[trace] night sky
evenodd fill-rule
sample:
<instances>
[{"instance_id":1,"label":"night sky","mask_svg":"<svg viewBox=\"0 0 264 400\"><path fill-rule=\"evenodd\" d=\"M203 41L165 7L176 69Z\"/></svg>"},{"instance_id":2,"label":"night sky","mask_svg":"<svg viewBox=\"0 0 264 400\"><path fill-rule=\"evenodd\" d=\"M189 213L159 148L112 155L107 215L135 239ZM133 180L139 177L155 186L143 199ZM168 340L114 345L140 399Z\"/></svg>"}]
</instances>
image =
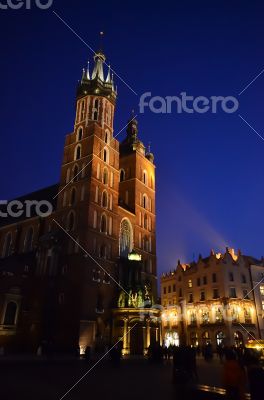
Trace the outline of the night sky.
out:
<instances>
[{"instance_id":1,"label":"night sky","mask_svg":"<svg viewBox=\"0 0 264 400\"><path fill-rule=\"evenodd\" d=\"M264 188L263 163L264 141L240 118L239 114L264 138L264 72L239 96L237 95L264 69L264 54L263 50L264 30L263 19L264 5L259 1L141 1L120 1L54 0L53 7L45 12L33 6L31 10L0 10L1 42L0 76L1 84L1 136L0 159L1 174L0 199L8 199L58 182L65 135L73 130L75 90L82 69L94 55L54 14L53 9L95 50L99 45L99 31L105 31L104 50L111 65L138 95L134 93L117 78L118 98L115 120L115 134L126 124L132 108L138 113L139 96L147 90L156 96L178 95L181 91L193 96L208 95L237 96L241 105L235 114L216 113L192 114L156 114L148 111L138 117L140 137L146 145L151 142L157 168L157 244L159 272L174 268L178 258L186 262L197 258L199 253L206 257L212 248L220 252L227 246L238 248L244 253L259 257L264 254L263 241L264 212L263 207Z\"/></svg>"}]
</instances>

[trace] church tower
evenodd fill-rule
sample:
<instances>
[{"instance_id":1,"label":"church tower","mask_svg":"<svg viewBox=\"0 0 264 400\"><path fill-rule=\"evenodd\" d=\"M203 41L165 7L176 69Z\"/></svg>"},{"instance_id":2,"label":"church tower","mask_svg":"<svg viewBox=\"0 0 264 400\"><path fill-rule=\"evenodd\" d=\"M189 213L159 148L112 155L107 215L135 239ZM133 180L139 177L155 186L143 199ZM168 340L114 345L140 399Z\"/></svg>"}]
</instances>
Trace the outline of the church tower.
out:
<instances>
[{"instance_id":1,"label":"church tower","mask_svg":"<svg viewBox=\"0 0 264 400\"><path fill-rule=\"evenodd\" d=\"M80 342L85 341L88 335L93 339L100 338L104 341L109 336L110 328L109 320L115 296L117 273L116 262L118 255L119 222L118 211L119 165L119 142L113 138L113 125L116 99L117 95L110 68L105 77L104 70L105 55L99 50L94 57L94 67L92 73L88 68L83 70L82 78L77 87L75 124L73 133L67 135L65 143L58 200L58 211L62 225L87 253L83 257L83 252L73 240L68 240L68 253L67 264L78 283L79 298ZM109 275L115 279L112 281Z\"/></svg>"},{"instance_id":2,"label":"church tower","mask_svg":"<svg viewBox=\"0 0 264 400\"><path fill-rule=\"evenodd\" d=\"M79 343L82 348L88 344L98 346L114 341L125 334L125 329L117 333L116 326L127 316L127 309L132 308L137 319L146 305L149 309L155 304L157 295L155 225L155 175L154 156L138 138L138 123L132 115L127 125L126 137L121 144L113 137L113 125L117 93L109 67L106 76L104 71L105 55L99 50L94 57L94 66L91 72L89 67L83 70L82 78L77 87L75 124L73 132L66 137L62 167L57 210L60 222L77 243L69 238L67 245L67 255L65 261L75 283L77 296L75 318L79 318ZM146 323L144 316L144 323L139 334L140 341L136 336L131 335L131 350L141 341L141 347L135 351L142 354L153 340L158 340L157 320L153 326L148 325L148 336L143 339ZM130 346L126 341L123 353L130 353ZM78 242L84 251L79 249ZM128 328L131 322L128 318Z\"/></svg>"}]
</instances>

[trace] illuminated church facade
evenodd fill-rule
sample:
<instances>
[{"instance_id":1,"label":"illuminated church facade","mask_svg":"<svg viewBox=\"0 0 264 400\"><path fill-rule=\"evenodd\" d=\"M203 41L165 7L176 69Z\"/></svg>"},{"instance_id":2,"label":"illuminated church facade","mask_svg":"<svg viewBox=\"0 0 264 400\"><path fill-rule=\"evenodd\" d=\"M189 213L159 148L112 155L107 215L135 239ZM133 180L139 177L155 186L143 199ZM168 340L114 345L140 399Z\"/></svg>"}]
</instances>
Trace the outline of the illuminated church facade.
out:
<instances>
[{"instance_id":1,"label":"illuminated church facade","mask_svg":"<svg viewBox=\"0 0 264 400\"><path fill-rule=\"evenodd\" d=\"M77 87L76 114L73 132L66 136L59 184L31 194L20 199L49 200L54 208L52 214L43 219L34 214L31 218L2 219L0 230L0 345L13 349L23 349L33 351L43 342L63 351L79 345L82 352L87 345L99 349L122 338L124 354L144 353L151 343L160 341L160 332L157 312L150 309L156 303L157 289L156 262L155 169L154 156L138 138L138 123L132 115L127 125L125 140L119 142L114 136L114 118L117 94L110 68L105 76L104 70L105 57L101 50L95 55L93 71L83 70L82 78Z\"/></svg>"}]
</instances>

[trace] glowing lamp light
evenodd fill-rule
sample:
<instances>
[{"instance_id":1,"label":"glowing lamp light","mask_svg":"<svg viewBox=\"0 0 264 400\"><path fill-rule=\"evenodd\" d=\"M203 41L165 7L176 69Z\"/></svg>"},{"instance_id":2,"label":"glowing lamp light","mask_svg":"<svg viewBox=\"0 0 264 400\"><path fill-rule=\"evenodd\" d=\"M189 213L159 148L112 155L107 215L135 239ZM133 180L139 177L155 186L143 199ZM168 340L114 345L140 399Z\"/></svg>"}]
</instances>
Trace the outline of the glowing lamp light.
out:
<instances>
[{"instance_id":1,"label":"glowing lamp light","mask_svg":"<svg viewBox=\"0 0 264 400\"><path fill-rule=\"evenodd\" d=\"M131 261L141 261L142 257L141 255L137 253L132 251L132 252L128 254L128 259Z\"/></svg>"}]
</instances>

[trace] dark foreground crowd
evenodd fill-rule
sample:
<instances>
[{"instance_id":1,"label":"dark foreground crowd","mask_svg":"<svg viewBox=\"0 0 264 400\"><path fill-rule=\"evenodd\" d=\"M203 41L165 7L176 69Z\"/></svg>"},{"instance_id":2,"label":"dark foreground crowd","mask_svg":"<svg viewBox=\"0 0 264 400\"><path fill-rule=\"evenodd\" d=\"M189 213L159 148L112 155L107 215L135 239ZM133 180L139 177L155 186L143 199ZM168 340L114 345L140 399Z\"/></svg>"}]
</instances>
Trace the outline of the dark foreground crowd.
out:
<instances>
[{"instance_id":1,"label":"dark foreground crowd","mask_svg":"<svg viewBox=\"0 0 264 400\"><path fill-rule=\"evenodd\" d=\"M223 366L222 371L222 379L223 385L226 391L226 399L231 400L245 400L246 391L250 391L251 400L264 400L264 371L261 358L261 354L255 350L242 347L222 347L218 346L217 355ZM210 362L213 358L212 346L209 344L201 348L197 348L189 346L179 346L181 347L171 346L168 348L155 345L149 349L149 360L162 362L166 360L172 359L173 363L173 382L182 387L186 386L190 388L192 384L199 382L196 363L196 357L202 355L205 361Z\"/></svg>"},{"instance_id":2,"label":"dark foreground crowd","mask_svg":"<svg viewBox=\"0 0 264 400\"><path fill-rule=\"evenodd\" d=\"M242 347L219 347L217 350L217 355L222 366L222 383L226 391L225 400L245 400L246 396L246 392L250 392L251 400L263 400L264 396L264 371L259 353L255 350ZM191 391L199 382L196 362L197 356L203 355L205 361L209 363L213 358L212 346L208 344L201 349L189 346L170 346L169 348L160 346L158 343L149 347L148 352L148 358L151 363L162 363L171 360L173 368L172 379L174 384L177 385L177 391L182 392L181 400L188 397L183 395ZM113 363L118 364L122 356L121 346L111 349L110 356Z\"/></svg>"}]
</instances>

